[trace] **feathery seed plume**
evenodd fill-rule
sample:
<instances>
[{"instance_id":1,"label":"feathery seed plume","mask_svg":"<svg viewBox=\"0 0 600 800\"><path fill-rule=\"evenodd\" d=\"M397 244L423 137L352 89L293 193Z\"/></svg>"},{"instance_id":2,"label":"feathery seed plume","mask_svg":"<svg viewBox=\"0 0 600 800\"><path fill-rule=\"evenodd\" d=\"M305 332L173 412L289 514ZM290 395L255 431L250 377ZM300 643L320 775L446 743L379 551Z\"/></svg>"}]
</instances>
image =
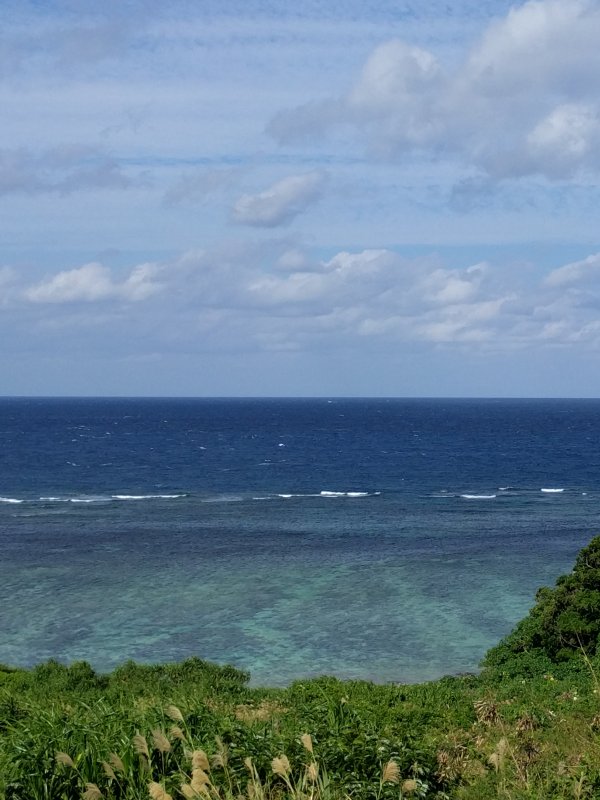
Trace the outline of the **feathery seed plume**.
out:
<instances>
[{"instance_id":1,"label":"feathery seed plume","mask_svg":"<svg viewBox=\"0 0 600 800\"><path fill-rule=\"evenodd\" d=\"M102 761L102 767L105 775L110 779L116 779L116 775L114 770L112 766L106 761Z\"/></svg>"},{"instance_id":2,"label":"feathery seed plume","mask_svg":"<svg viewBox=\"0 0 600 800\"><path fill-rule=\"evenodd\" d=\"M165 710L165 712L169 718L176 722L184 723L184 718L182 713L178 707L174 705L169 705Z\"/></svg>"},{"instance_id":3,"label":"feathery seed plume","mask_svg":"<svg viewBox=\"0 0 600 800\"><path fill-rule=\"evenodd\" d=\"M115 753L111 753L109 757L109 762L116 771L124 773L125 769L123 762L119 756Z\"/></svg>"},{"instance_id":4,"label":"feathery seed plume","mask_svg":"<svg viewBox=\"0 0 600 800\"><path fill-rule=\"evenodd\" d=\"M169 731L172 737L180 740L181 741L185 741L185 735L181 728L177 725L172 725Z\"/></svg>"},{"instance_id":5,"label":"feathery seed plume","mask_svg":"<svg viewBox=\"0 0 600 800\"><path fill-rule=\"evenodd\" d=\"M308 752L313 753L313 747L312 738L309 733L306 733L301 736L301 742L302 744Z\"/></svg>"},{"instance_id":6,"label":"feathery seed plume","mask_svg":"<svg viewBox=\"0 0 600 800\"><path fill-rule=\"evenodd\" d=\"M401 789L403 794L410 794L417 790L417 781L413 778L407 779L402 783Z\"/></svg>"},{"instance_id":7,"label":"feathery seed plume","mask_svg":"<svg viewBox=\"0 0 600 800\"><path fill-rule=\"evenodd\" d=\"M74 762L68 754L64 752L55 752L55 758L56 762L72 768L76 768Z\"/></svg>"},{"instance_id":8,"label":"feathery seed plume","mask_svg":"<svg viewBox=\"0 0 600 800\"><path fill-rule=\"evenodd\" d=\"M152 730L152 737L154 748L160 752L163 753L169 752L171 749L171 744L163 732L159 729Z\"/></svg>"},{"instance_id":9,"label":"feathery seed plume","mask_svg":"<svg viewBox=\"0 0 600 800\"><path fill-rule=\"evenodd\" d=\"M150 758L148 746L147 742L144 736L140 734L135 734L132 741L133 743L134 749L137 754L145 756L148 760Z\"/></svg>"},{"instance_id":10,"label":"feathery seed plume","mask_svg":"<svg viewBox=\"0 0 600 800\"><path fill-rule=\"evenodd\" d=\"M273 773L281 776L285 778L290 773L291 767L289 760L285 754L281 754L280 756L273 758L271 764Z\"/></svg>"},{"instance_id":11,"label":"feathery seed plume","mask_svg":"<svg viewBox=\"0 0 600 800\"><path fill-rule=\"evenodd\" d=\"M167 792L161 784L155 782L151 782L148 787L149 793L152 800L173 800L172 796Z\"/></svg>"},{"instance_id":12,"label":"feathery seed plume","mask_svg":"<svg viewBox=\"0 0 600 800\"><path fill-rule=\"evenodd\" d=\"M199 749L193 751L192 756L192 769L201 769L206 771L210 771L210 766L208 758L206 754L203 750Z\"/></svg>"},{"instance_id":13,"label":"feathery seed plume","mask_svg":"<svg viewBox=\"0 0 600 800\"><path fill-rule=\"evenodd\" d=\"M192 778L191 785L195 792L200 792L211 782L206 772L200 768L197 768L192 770Z\"/></svg>"},{"instance_id":14,"label":"feathery seed plume","mask_svg":"<svg viewBox=\"0 0 600 800\"><path fill-rule=\"evenodd\" d=\"M383 770L382 777L382 782L398 783L399 779L399 767L397 763L393 760L389 760L385 765Z\"/></svg>"},{"instance_id":15,"label":"feathery seed plume","mask_svg":"<svg viewBox=\"0 0 600 800\"><path fill-rule=\"evenodd\" d=\"M96 784L92 783L86 783L86 789L83 795L83 800L103 800L103 796L99 788Z\"/></svg>"}]
</instances>

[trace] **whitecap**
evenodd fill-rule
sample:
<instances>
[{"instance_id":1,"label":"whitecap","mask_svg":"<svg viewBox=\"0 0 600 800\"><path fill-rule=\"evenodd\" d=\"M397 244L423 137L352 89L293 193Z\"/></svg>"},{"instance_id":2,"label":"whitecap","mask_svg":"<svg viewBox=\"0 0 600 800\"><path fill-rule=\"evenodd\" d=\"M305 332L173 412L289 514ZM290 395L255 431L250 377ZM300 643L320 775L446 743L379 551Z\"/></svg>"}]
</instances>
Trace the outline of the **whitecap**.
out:
<instances>
[{"instance_id":1,"label":"whitecap","mask_svg":"<svg viewBox=\"0 0 600 800\"><path fill-rule=\"evenodd\" d=\"M346 492L347 496L353 498L357 498L366 497L370 496L368 492Z\"/></svg>"},{"instance_id":2,"label":"whitecap","mask_svg":"<svg viewBox=\"0 0 600 800\"><path fill-rule=\"evenodd\" d=\"M187 496L184 494L160 494L138 495L123 495L119 494L117 495L112 495L112 499L119 500L137 500L160 499L175 499Z\"/></svg>"},{"instance_id":3,"label":"whitecap","mask_svg":"<svg viewBox=\"0 0 600 800\"><path fill-rule=\"evenodd\" d=\"M323 497L341 497L345 496L346 492L327 491L325 490L320 492L320 496Z\"/></svg>"},{"instance_id":4,"label":"whitecap","mask_svg":"<svg viewBox=\"0 0 600 800\"><path fill-rule=\"evenodd\" d=\"M561 488L541 488L540 492L547 493L553 493L551 494L558 493L563 493L565 489Z\"/></svg>"},{"instance_id":5,"label":"whitecap","mask_svg":"<svg viewBox=\"0 0 600 800\"><path fill-rule=\"evenodd\" d=\"M20 504L24 502L23 500L14 498L10 498L0 497L0 502L10 504Z\"/></svg>"},{"instance_id":6,"label":"whitecap","mask_svg":"<svg viewBox=\"0 0 600 800\"><path fill-rule=\"evenodd\" d=\"M486 495L480 494L461 494L460 497L464 499L475 500L485 500L494 499L498 496L495 494L484 494Z\"/></svg>"}]
</instances>

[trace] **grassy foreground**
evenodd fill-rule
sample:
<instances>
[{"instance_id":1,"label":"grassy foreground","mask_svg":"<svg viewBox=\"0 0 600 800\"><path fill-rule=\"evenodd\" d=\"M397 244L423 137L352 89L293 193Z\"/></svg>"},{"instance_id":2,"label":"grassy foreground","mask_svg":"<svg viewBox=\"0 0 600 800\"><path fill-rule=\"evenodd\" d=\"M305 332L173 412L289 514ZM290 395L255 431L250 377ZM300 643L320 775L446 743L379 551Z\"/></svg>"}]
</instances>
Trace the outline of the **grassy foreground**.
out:
<instances>
[{"instance_id":1,"label":"grassy foreground","mask_svg":"<svg viewBox=\"0 0 600 800\"><path fill-rule=\"evenodd\" d=\"M573 573L558 580L556 588L539 590L534 608L507 638L487 654L480 676L448 677L432 683L403 686L323 678L297 682L282 690L248 688L248 675L231 667L221 667L193 658L178 664L143 666L130 662L108 675L98 675L84 662L67 667L51 661L28 671L0 666L0 796L10 800L65 800L210 798L217 800L259 800L283 797L298 800L385 800L393 798L540 798L600 798L600 653L596 653L600 631L600 536L579 554Z\"/></svg>"}]
</instances>

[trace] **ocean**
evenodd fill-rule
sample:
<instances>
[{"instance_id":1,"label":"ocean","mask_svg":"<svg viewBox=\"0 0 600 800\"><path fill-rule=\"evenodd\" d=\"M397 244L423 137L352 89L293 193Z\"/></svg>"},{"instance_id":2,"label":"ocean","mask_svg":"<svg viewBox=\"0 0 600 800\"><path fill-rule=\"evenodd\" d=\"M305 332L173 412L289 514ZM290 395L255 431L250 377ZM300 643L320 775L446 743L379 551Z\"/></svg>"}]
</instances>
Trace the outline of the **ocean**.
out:
<instances>
[{"instance_id":1,"label":"ocean","mask_svg":"<svg viewBox=\"0 0 600 800\"><path fill-rule=\"evenodd\" d=\"M129 659L159 663L194 656L250 670L254 685L284 685L296 679L323 674L385 682L412 682L476 670L482 657L532 607L536 590L570 569L578 550L597 534L600 511L600 400L260 399L1 399L0 405L0 663L28 666L52 657L66 663L84 659L103 672Z\"/></svg>"}]
</instances>

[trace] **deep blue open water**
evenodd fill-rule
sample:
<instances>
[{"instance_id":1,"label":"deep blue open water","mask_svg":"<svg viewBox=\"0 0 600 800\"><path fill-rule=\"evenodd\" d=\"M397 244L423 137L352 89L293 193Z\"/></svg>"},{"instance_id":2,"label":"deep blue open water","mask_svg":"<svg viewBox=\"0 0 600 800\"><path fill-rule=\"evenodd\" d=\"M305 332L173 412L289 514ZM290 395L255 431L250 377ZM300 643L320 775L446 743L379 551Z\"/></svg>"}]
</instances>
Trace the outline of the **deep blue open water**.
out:
<instances>
[{"instance_id":1,"label":"deep blue open water","mask_svg":"<svg viewBox=\"0 0 600 800\"><path fill-rule=\"evenodd\" d=\"M296 678L324 673L384 681L415 681L475 669L483 655L531 607L536 589L570 569L577 552L600 528L600 400L390 400L0 399L0 662L27 666L51 657L67 662L84 658L103 671L131 658L149 662L180 659L194 655L247 668L256 684L284 684Z\"/></svg>"}]
</instances>

